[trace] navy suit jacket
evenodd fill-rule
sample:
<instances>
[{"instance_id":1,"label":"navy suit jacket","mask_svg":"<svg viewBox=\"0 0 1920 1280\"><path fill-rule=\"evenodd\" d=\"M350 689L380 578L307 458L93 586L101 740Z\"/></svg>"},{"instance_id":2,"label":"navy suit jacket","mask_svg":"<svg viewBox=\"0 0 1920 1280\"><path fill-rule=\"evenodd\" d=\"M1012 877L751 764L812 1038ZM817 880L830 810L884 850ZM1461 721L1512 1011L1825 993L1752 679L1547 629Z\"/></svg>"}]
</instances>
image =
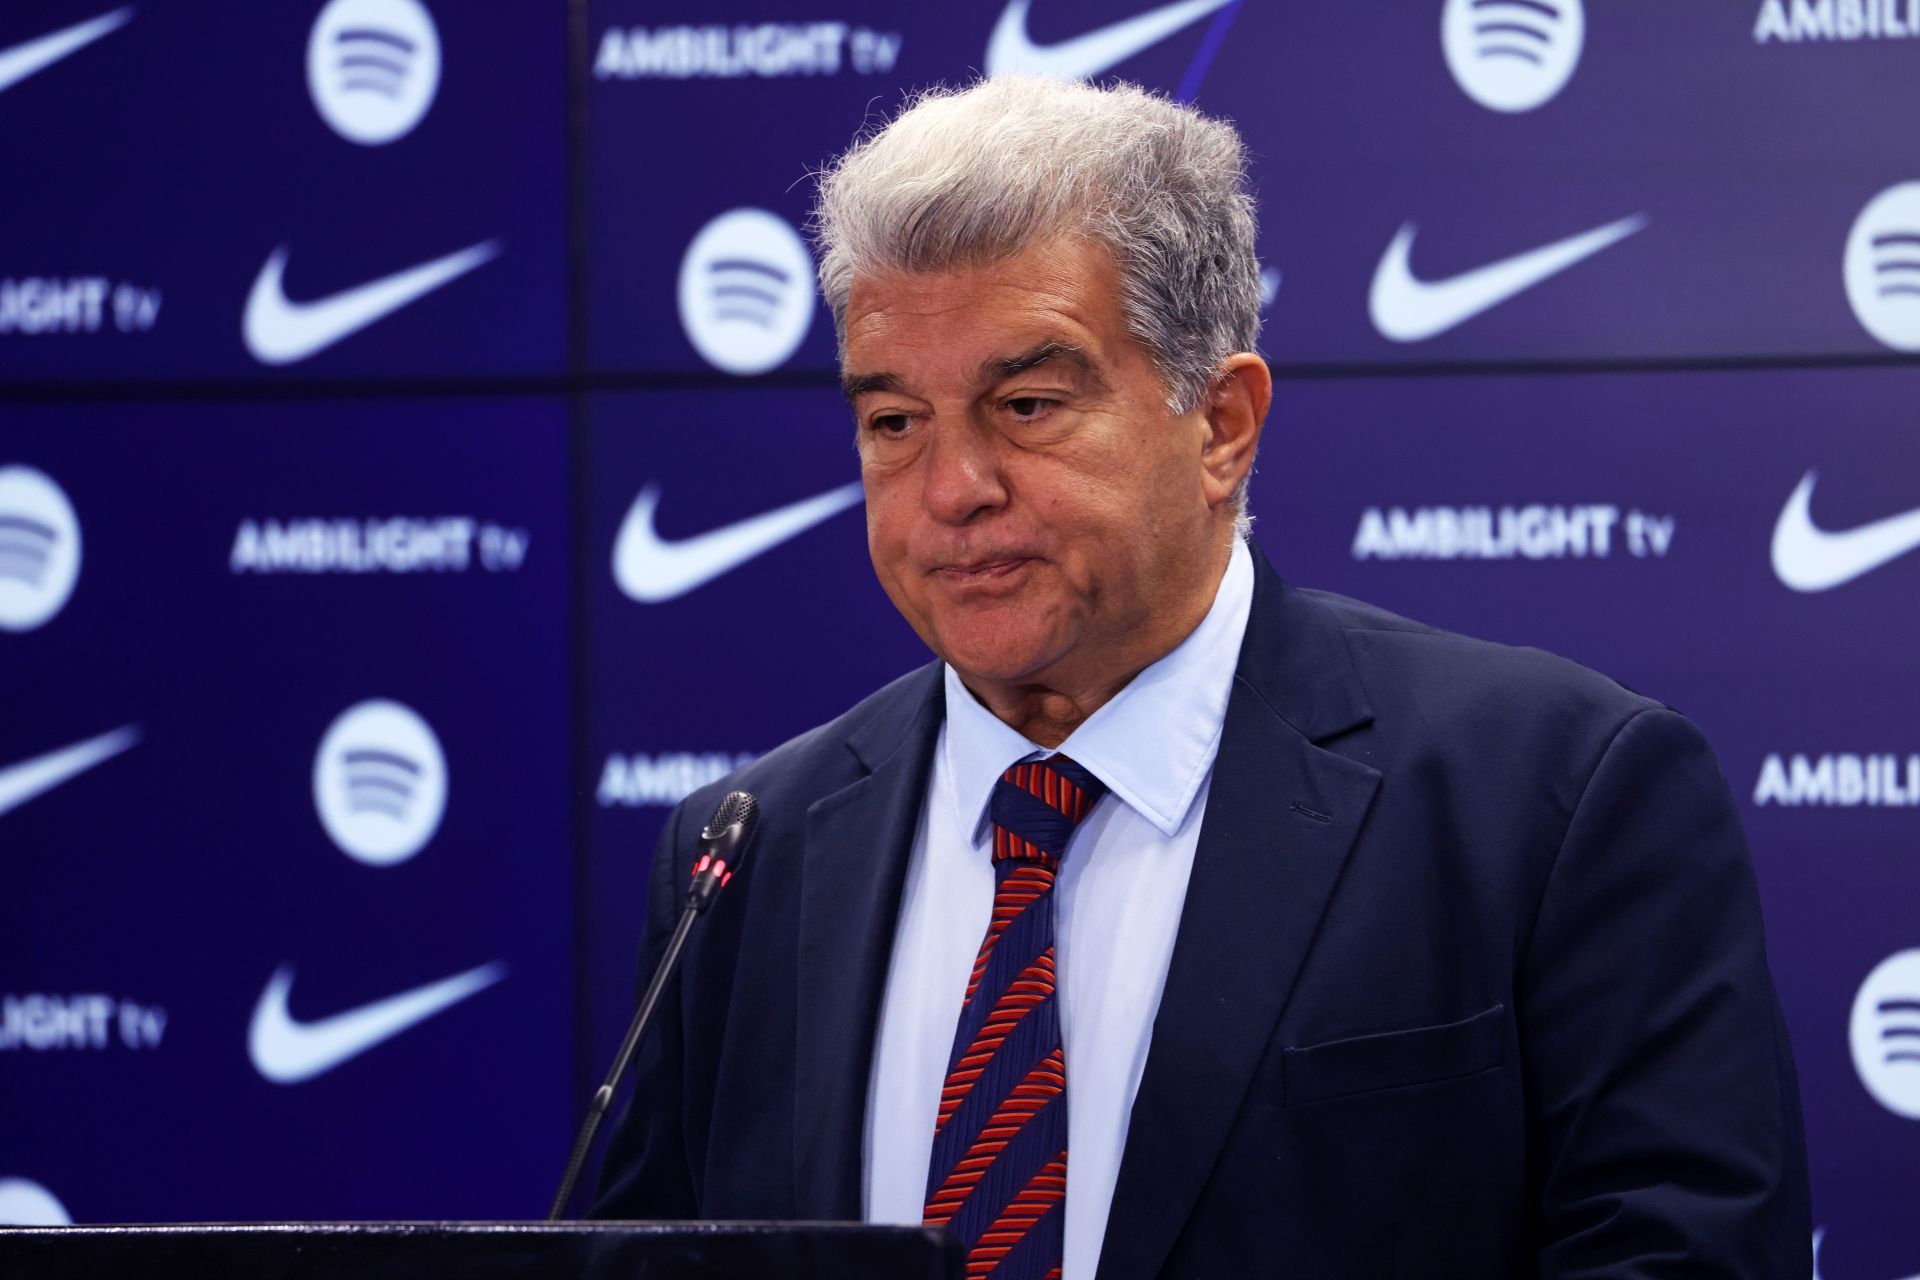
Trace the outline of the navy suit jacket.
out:
<instances>
[{"instance_id":1,"label":"navy suit jacket","mask_svg":"<svg viewBox=\"0 0 1920 1280\"><path fill-rule=\"evenodd\" d=\"M1163 1277L1793 1277L1811 1275L1809 1207L1795 1071L1764 952L1759 903L1738 816L1707 744L1684 717L1563 659L1444 633L1337 596L1288 587L1256 551L1256 589L1171 964L1129 1130L1099 1267L1099 1280ZM751 863L701 925L638 1061L636 1095L610 1142L597 1217L858 1220L864 1119L876 1024L909 854L945 704L938 664L916 671L687 800L669 822L657 853L642 971L650 972L683 902L697 830L727 788L755 791L764 815Z\"/></svg>"}]
</instances>

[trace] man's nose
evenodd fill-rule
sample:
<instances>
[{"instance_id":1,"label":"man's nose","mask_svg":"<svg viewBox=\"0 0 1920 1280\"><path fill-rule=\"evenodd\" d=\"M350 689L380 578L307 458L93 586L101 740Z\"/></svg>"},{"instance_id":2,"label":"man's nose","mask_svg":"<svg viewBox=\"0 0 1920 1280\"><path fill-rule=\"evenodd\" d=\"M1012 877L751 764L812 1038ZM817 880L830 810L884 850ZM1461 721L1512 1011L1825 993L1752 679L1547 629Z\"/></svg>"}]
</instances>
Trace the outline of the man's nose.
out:
<instances>
[{"instance_id":1,"label":"man's nose","mask_svg":"<svg viewBox=\"0 0 1920 1280\"><path fill-rule=\"evenodd\" d=\"M1004 505L1007 497L998 452L987 435L970 424L954 424L937 428L924 459L923 498L927 512L942 523L965 524L982 512Z\"/></svg>"}]
</instances>

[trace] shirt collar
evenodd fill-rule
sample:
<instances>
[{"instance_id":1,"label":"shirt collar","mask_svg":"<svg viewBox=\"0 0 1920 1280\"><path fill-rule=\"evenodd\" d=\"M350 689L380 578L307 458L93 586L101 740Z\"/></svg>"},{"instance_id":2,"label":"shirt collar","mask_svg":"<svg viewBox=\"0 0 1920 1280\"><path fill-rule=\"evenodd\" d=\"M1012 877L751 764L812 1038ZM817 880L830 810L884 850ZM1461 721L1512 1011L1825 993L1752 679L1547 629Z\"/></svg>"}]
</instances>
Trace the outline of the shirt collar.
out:
<instances>
[{"instance_id":1,"label":"shirt collar","mask_svg":"<svg viewBox=\"0 0 1920 1280\"><path fill-rule=\"evenodd\" d=\"M1217 751L1239 652L1251 611L1254 578L1251 553L1236 537L1227 568L1208 613L1179 646L1147 668L1077 728L1058 749L1092 772L1124 803L1169 838L1178 831L1207 779ZM1026 757L1052 755L997 718L972 695L951 666L945 667L946 718L942 759L960 827L977 846L983 840L992 788L1007 768Z\"/></svg>"}]
</instances>

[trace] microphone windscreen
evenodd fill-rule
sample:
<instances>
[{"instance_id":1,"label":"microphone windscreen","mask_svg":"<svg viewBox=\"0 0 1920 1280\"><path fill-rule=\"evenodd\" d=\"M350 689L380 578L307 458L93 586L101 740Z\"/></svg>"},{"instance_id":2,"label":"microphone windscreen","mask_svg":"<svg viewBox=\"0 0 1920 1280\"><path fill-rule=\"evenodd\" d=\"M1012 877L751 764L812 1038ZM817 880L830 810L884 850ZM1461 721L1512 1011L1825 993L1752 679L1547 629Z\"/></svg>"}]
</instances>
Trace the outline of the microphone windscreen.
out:
<instances>
[{"instance_id":1,"label":"microphone windscreen","mask_svg":"<svg viewBox=\"0 0 1920 1280\"><path fill-rule=\"evenodd\" d=\"M702 841L715 841L727 837L729 828L737 827L741 830L729 841L737 859L751 840L759 819L759 808L757 800L750 792L736 790L729 793L721 802L701 835Z\"/></svg>"}]
</instances>

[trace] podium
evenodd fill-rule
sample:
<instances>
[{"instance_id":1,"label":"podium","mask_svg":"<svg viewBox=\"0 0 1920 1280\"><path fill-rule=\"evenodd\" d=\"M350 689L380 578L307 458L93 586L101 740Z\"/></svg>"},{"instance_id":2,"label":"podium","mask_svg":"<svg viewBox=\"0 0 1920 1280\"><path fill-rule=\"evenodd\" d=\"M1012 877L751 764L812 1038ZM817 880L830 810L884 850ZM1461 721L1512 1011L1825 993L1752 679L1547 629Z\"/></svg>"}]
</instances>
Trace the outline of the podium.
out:
<instances>
[{"instance_id":1,"label":"podium","mask_svg":"<svg viewBox=\"0 0 1920 1280\"><path fill-rule=\"evenodd\" d=\"M156 1280L515 1280L857 1280L956 1280L962 1274L964 1253L946 1233L923 1228L814 1223L598 1222L363 1222L143 1225L0 1228L0 1276L12 1280L103 1280L122 1277Z\"/></svg>"}]
</instances>

